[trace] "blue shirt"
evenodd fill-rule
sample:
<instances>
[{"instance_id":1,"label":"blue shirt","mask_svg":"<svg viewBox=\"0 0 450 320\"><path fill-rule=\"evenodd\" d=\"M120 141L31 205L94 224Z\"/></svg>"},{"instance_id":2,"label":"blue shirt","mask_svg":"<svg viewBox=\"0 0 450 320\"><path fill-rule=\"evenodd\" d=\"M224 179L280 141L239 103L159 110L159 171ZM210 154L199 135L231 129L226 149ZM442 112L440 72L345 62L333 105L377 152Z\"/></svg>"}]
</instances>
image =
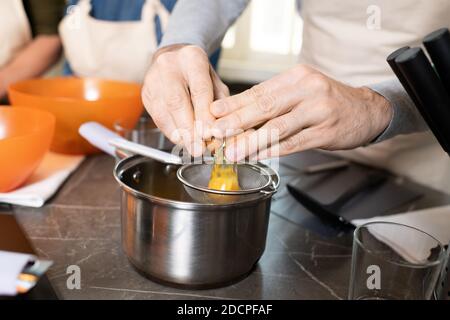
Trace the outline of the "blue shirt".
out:
<instances>
[{"instance_id":1,"label":"blue shirt","mask_svg":"<svg viewBox=\"0 0 450 320\"><path fill-rule=\"evenodd\" d=\"M91 0L91 16L99 20L114 21L136 21L141 20L141 14L143 6L147 0ZM156 36L159 45L162 37L161 25L158 17L156 15L155 20ZM166 7L169 12L171 12L177 0L161 0L161 3ZM220 49L210 57L212 65L216 67L220 53ZM64 67L64 75L72 75L73 73L67 60ZM67 5L76 5L79 0L69 0Z\"/></svg>"}]
</instances>

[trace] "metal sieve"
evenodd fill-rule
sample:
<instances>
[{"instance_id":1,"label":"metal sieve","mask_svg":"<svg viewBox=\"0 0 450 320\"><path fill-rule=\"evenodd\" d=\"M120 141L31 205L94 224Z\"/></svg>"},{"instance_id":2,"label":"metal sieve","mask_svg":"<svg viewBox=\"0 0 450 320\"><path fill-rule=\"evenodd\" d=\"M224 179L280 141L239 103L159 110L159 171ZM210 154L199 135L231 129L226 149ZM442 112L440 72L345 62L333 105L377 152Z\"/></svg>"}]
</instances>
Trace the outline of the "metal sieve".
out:
<instances>
[{"instance_id":1,"label":"metal sieve","mask_svg":"<svg viewBox=\"0 0 450 320\"><path fill-rule=\"evenodd\" d=\"M272 192L277 188L273 184L272 173L258 165L250 164L237 164L237 171L239 183L241 190L230 191L226 191L211 189L208 186L211 173L214 164L191 164L182 166L177 172L177 177L184 185L197 190L205 192L223 195L242 195L260 192Z\"/></svg>"}]
</instances>

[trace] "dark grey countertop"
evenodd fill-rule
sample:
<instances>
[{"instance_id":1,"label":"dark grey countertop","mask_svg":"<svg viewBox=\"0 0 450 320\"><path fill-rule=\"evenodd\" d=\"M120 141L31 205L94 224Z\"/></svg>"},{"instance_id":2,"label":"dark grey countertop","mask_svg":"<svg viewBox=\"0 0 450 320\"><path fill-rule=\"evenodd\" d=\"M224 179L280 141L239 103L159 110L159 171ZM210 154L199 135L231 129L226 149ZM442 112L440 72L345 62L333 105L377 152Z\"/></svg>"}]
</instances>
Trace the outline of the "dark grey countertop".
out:
<instances>
[{"instance_id":1,"label":"dark grey countertop","mask_svg":"<svg viewBox=\"0 0 450 320\"><path fill-rule=\"evenodd\" d=\"M103 155L88 158L64 185L54 198L44 208L36 209L13 207L14 214L24 229L39 256L53 260L54 264L48 272L48 278L60 297L64 299L197 299L201 298L240 299L346 299L349 279L352 237L350 233L318 233L290 221L281 215L275 213L271 214L266 250L254 272L240 282L224 288L208 290L189 290L175 289L151 282L136 272L130 265L121 249L120 239L119 188L112 176L114 159ZM416 202L414 206L408 205L408 209L423 207L450 202L448 197L427 189L423 189L427 196ZM323 156L313 152L287 158L282 162L288 165L293 163L299 166L318 162ZM81 289L68 290L66 283L68 278L67 269L70 265L78 265L81 270ZM299 174L290 168L283 166L281 172L284 183ZM282 190L274 203L285 201L290 195ZM308 212L299 209L292 214L311 216Z\"/></svg>"}]
</instances>

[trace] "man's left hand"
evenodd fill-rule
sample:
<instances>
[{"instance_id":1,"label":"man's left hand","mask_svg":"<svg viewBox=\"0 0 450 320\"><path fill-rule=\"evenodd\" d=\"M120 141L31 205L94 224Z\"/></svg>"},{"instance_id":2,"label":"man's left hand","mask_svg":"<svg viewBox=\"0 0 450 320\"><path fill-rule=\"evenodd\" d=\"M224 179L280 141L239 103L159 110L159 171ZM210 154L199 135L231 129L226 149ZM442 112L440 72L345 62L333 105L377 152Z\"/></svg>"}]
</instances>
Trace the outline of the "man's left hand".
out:
<instances>
[{"instance_id":1,"label":"man's left hand","mask_svg":"<svg viewBox=\"0 0 450 320\"><path fill-rule=\"evenodd\" d=\"M240 94L215 101L210 105L210 111L217 119L214 123L212 133L216 138L236 137L227 143L226 156L229 160L239 161L249 156L259 159L285 155L296 152L316 148L329 150L350 149L370 143L385 130L391 120L393 112L390 103L382 96L366 87L355 88L337 81L305 65L299 65Z\"/></svg>"}]
</instances>

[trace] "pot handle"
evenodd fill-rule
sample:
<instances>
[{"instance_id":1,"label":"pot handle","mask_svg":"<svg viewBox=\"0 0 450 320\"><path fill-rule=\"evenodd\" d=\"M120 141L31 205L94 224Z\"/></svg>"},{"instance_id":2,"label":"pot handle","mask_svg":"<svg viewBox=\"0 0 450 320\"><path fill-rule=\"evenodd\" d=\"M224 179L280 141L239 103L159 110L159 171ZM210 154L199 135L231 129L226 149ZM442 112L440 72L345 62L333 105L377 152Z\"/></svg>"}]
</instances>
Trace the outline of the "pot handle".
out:
<instances>
[{"instance_id":1,"label":"pot handle","mask_svg":"<svg viewBox=\"0 0 450 320\"><path fill-rule=\"evenodd\" d=\"M182 158L176 155L143 145L126 140L122 138L116 139L110 139L109 144L115 146L117 150L123 150L123 151L141 155L155 160L163 163L174 164L182 164Z\"/></svg>"}]
</instances>

